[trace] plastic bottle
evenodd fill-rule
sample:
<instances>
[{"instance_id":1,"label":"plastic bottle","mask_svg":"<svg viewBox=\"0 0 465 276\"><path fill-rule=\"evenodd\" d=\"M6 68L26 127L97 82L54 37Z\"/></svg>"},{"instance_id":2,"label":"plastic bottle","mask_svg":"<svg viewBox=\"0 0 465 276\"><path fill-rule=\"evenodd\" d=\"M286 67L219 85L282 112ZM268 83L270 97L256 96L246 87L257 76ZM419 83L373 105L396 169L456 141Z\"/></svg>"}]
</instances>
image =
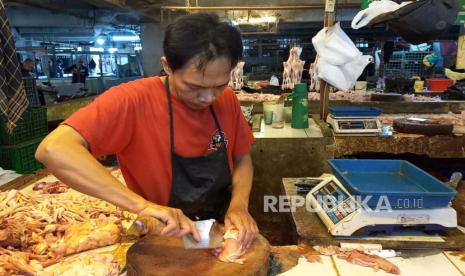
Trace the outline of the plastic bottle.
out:
<instances>
[{"instance_id":1,"label":"plastic bottle","mask_svg":"<svg viewBox=\"0 0 465 276\"><path fill-rule=\"evenodd\" d=\"M292 97L292 119L291 126L292 128L301 129L308 128L308 91L306 83L300 83L295 85L293 90Z\"/></svg>"}]
</instances>

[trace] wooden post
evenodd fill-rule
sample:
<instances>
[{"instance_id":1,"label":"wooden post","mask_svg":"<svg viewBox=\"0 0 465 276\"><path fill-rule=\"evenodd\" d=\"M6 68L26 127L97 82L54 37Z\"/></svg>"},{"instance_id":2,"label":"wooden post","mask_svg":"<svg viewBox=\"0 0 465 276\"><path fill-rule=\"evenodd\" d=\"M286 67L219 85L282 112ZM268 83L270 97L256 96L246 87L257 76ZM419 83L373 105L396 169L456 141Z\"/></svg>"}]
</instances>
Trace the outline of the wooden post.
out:
<instances>
[{"instance_id":1,"label":"wooden post","mask_svg":"<svg viewBox=\"0 0 465 276\"><path fill-rule=\"evenodd\" d=\"M465 69L465 25L462 25L460 28L460 32L458 40L458 44L456 62L456 68L454 69Z\"/></svg>"},{"instance_id":2,"label":"wooden post","mask_svg":"<svg viewBox=\"0 0 465 276\"><path fill-rule=\"evenodd\" d=\"M328 114L329 100L330 86L325 81L321 80L320 85L320 119L326 121L326 118ZM336 0L326 0L325 4L324 27L329 27L333 26L335 18L334 13Z\"/></svg>"}]
</instances>

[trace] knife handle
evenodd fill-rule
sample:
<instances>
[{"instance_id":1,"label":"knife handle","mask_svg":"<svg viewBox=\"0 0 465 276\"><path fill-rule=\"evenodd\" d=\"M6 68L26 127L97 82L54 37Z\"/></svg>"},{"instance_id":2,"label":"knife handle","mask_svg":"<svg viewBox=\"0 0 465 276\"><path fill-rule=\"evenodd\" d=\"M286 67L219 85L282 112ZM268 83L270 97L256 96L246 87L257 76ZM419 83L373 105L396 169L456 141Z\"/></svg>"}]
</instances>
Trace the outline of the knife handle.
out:
<instances>
[{"instance_id":1,"label":"knife handle","mask_svg":"<svg viewBox=\"0 0 465 276\"><path fill-rule=\"evenodd\" d=\"M159 220L154 217L150 216L140 216L142 217L138 217L134 224L136 228L141 235L145 235L149 234L154 235L160 235L160 234L162 230L166 225Z\"/></svg>"}]
</instances>

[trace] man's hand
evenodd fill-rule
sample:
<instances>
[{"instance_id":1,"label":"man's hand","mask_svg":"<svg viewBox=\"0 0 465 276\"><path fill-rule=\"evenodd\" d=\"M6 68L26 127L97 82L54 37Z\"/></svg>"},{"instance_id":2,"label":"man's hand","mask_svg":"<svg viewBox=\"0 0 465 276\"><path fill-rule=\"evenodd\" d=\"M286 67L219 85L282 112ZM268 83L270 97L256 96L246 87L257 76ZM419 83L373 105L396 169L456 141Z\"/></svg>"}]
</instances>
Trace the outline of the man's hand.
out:
<instances>
[{"instance_id":1,"label":"man's hand","mask_svg":"<svg viewBox=\"0 0 465 276\"><path fill-rule=\"evenodd\" d=\"M183 237L184 235L191 234L196 241L200 241L200 236L196 228L194 223L187 217L183 213L180 209L172 208L155 204L150 202L146 201L145 206L138 214L138 216L150 216L154 217L158 219L166 225L162 230L160 234L161 236L174 237Z\"/></svg>"},{"instance_id":2,"label":"man's hand","mask_svg":"<svg viewBox=\"0 0 465 276\"><path fill-rule=\"evenodd\" d=\"M239 233L238 238L238 242L243 245L245 249L249 249L257 236L259 232L259 230L254 219L253 219L246 208L236 208L231 206L228 210L225 217L225 229L230 229L228 228L235 227Z\"/></svg>"}]
</instances>

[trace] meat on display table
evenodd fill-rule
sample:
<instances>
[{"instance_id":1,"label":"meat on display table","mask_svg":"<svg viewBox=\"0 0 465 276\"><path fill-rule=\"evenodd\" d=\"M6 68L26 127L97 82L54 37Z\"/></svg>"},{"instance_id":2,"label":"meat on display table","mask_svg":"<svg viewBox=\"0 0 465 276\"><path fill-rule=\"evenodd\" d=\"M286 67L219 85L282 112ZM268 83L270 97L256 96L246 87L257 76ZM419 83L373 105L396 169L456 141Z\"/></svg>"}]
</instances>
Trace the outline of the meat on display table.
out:
<instances>
[{"instance_id":1,"label":"meat on display table","mask_svg":"<svg viewBox=\"0 0 465 276\"><path fill-rule=\"evenodd\" d=\"M380 270L375 272L373 268L361 266L349 263L334 256L322 256L322 262L308 263L302 267L301 271L295 271L291 274L293 268L296 266L301 255L302 248L308 247L304 246L289 245L291 246L271 246L272 261L271 268L273 272L277 271L280 273L288 272L285 276L300 275L336 275L351 276L382 276L393 275ZM426 251L424 256L412 258L402 258L400 257L388 258L388 260L396 265L400 270L400 275L423 275L427 276L444 275L455 275L459 276L465 274L465 262L459 259L460 257L455 256L449 252L441 251Z\"/></svg>"}]
</instances>

